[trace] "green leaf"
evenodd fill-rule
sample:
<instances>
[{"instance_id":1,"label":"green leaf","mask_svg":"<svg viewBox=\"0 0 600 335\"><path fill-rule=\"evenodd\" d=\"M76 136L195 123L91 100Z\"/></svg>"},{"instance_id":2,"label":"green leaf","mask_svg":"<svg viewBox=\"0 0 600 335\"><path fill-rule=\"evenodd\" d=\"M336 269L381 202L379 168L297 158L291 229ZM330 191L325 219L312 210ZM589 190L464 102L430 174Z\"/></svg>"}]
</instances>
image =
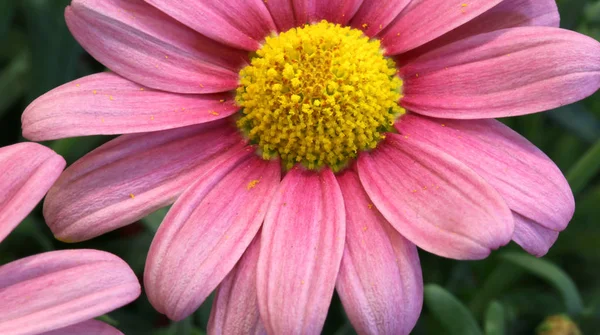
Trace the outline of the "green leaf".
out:
<instances>
[{"instance_id":1,"label":"green leaf","mask_svg":"<svg viewBox=\"0 0 600 335\"><path fill-rule=\"evenodd\" d=\"M561 294L568 312L572 315L579 315L583 310L583 302L576 286L572 280L565 272L555 265L545 260L536 258L527 254L517 253L504 253L501 257L507 261L545 280L557 289Z\"/></svg>"},{"instance_id":2,"label":"green leaf","mask_svg":"<svg viewBox=\"0 0 600 335\"><path fill-rule=\"evenodd\" d=\"M433 284L425 286L425 301L426 305L431 312L443 325L448 335L483 335L479 327L473 316L465 306L456 298L450 293L441 287Z\"/></svg>"},{"instance_id":3,"label":"green leaf","mask_svg":"<svg viewBox=\"0 0 600 335\"><path fill-rule=\"evenodd\" d=\"M546 113L550 118L575 135L589 143L593 143L600 139L600 121L592 114L586 108L583 103L575 103L550 111Z\"/></svg>"},{"instance_id":4,"label":"green leaf","mask_svg":"<svg viewBox=\"0 0 600 335\"><path fill-rule=\"evenodd\" d=\"M584 189L600 170L600 139L588 151L570 170L567 174L567 179L571 187L574 194L576 195Z\"/></svg>"},{"instance_id":5,"label":"green leaf","mask_svg":"<svg viewBox=\"0 0 600 335\"><path fill-rule=\"evenodd\" d=\"M523 273L521 269L509 264L501 264L486 278L485 282L481 288L475 295L469 306L472 312L477 316L481 316L484 312L484 308L494 299L499 296L508 288L520 279Z\"/></svg>"},{"instance_id":6,"label":"green leaf","mask_svg":"<svg viewBox=\"0 0 600 335\"><path fill-rule=\"evenodd\" d=\"M148 228L152 233L156 233L159 227L170 208L170 206L168 207L162 208L156 211L142 219L141 221L147 229Z\"/></svg>"},{"instance_id":7,"label":"green leaf","mask_svg":"<svg viewBox=\"0 0 600 335\"><path fill-rule=\"evenodd\" d=\"M26 76L29 70L29 60L26 53L21 53L13 59L11 63L4 69L0 73L0 92L2 92L2 97L0 100L0 116L2 116L17 100L23 96L26 86Z\"/></svg>"},{"instance_id":8,"label":"green leaf","mask_svg":"<svg viewBox=\"0 0 600 335\"><path fill-rule=\"evenodd\" d=\"M505 328L505 311L503 305L497 301L493 301L489 306L486 312L485 321L485 335L503 335L506 333Z\"/></svg>"}]
</instances>

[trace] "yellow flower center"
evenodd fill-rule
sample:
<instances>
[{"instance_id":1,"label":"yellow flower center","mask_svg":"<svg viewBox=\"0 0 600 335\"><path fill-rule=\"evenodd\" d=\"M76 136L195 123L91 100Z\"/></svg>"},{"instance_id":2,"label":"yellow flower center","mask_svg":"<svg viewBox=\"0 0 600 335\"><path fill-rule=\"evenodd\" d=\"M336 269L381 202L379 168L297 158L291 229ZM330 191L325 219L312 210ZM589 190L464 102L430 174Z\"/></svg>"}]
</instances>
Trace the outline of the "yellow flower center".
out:
<instances>
[{"instance_id":1,"label":"yellow flower center","mask_svg":"<svg viewBox=\"0 0 600 335\"><path fill-rule=\"evenodd\" d=\"M309 169L319 169L327 165L336 172L347 165L360 151L374 149L399 116L406 112L397 104L401 97L402 81L396 74L395 63L391 59L384 57L378 40L371 40L358 30L322 21L316 24L292 29L277 36L267 37L263 46L252 59L251 64L240 71L240 85L237 91L236 102L242 107L243 115L236 123L251 142L257 144L263 159L279 158L288 170L299 162Z\"/></svg>"}]
</instances>

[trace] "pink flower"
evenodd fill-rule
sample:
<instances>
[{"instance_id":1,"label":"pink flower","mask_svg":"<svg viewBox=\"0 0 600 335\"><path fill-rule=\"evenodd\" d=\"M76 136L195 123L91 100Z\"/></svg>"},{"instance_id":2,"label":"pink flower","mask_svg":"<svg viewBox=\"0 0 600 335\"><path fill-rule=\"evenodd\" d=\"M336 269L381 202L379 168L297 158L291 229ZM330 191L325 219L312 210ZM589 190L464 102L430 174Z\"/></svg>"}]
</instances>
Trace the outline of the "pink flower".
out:
<instances>
[{"instance_id":1,"label":"pink flower","mask_svg":"<svg viewBox=\"0 0 600 335\"><path fill-rule=\"evenodd\" d=\"M102 73L80 79L53 90L32 103L23 114L23 134L34 141L97 134L127 134L109 142L69 167L50 191L44 206L45 218L58 239L74 242L89 239L133 222L162 207L174 203L154 239L146 265L145 282L149 299L157 310L178 321L191 313L218 287L209 331L224 334L268 333L320 333L334 289L338 291L351 322L359 333L409 334L419 316L422 303L422 277L415 245L441 256L459 259L480 259L512 239L532 254L543 256L572 217L575 200L559 169L537 147L492 118L539 112L577 101L595 92L600 85L600 44L590 38L558 28L559 18L554 0L409 1L349 0L252 0L246 1L74 0L64 15L74 36L89 53L117 74Z\"/></svg>"},{"instance_id":2,"label":"pink flower","mask_svg":"<svg viewBox=\"0 0 600 335\"><path fill-rule=\"evenodd\" d=\"M122 334L118 330L104 323L90 319L99 316L133 301L140 293L140 285L135 275L125 262L110 253L93 250L66 250L45 253L25 258L0 266L0 334L22 335L31 334ZM20 143L11 146L0 148L0 170L3 174L0 178L0 241L34 208L61 173L66 164L64 159L46 147L33 143Z\"/></svg>"}]
</instances>

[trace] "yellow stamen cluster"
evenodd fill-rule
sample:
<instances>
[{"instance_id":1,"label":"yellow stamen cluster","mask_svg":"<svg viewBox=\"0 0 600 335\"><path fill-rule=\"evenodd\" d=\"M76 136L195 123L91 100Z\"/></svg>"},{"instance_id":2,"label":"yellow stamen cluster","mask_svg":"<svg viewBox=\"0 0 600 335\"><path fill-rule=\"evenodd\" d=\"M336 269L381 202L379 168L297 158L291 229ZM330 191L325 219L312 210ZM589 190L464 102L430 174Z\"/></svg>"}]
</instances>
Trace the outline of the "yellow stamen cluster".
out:
<instances>
[{"instance_id":1,"label":"yellow stamen cluster","mask_svg":"<svg viewBox=\"0 0 600 335\"><path fill-rule=\"evenodd\" d=\"M240 71L240 85L237 91L236 101L243 109L243 115L237 122L238 126L252 142L257 144L265 160L278 156L287 169L299 163L310 169L319 169L327 165L335 171L340 170L361 151L373 149L391 128L396 118L405 112L398 104L401 95L402 81L396 74L395 62L384 57L378 40L371 40L359 30L323 22L292 29L277 36L269 37L248 66Z\"/></svg>"}]
</instances>

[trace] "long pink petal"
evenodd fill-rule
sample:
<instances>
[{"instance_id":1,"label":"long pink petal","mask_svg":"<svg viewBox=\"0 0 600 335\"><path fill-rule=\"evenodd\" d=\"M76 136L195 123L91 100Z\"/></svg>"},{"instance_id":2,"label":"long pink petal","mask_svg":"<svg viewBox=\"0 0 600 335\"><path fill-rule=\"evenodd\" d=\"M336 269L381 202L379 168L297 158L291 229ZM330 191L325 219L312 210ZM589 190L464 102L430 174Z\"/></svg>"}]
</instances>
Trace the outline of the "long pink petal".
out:
<instances>
[{"instance_id":1,"label":"long pink petal","mask_svg":"<svg viewBox=\"0 0 600 335\"><path fill-rule=\"evenodd\" d=\"M400 69L400 74L405 80L405 96L400 103L411 111L431 116L463 119L488 118L519 115L543 111L571 103L584 98L595 92L600 86L600 43L591 38L571 31L546 27L523 27L502 30L470 37L425 54Z\"/></svg>"},{"instance_id":2,"label":"long pink petal","mask_svg":"<svg viewBox=\"0 0 600 335\"><path fill-rule=\"evenodd\" d=\"M63 328L58 329L48 332L39 335L123 335L123 333L111 326L103 322L92 319Z\"/></svg>"},{"instance_id":3,"label":"long pink petal","mask_svg":"<svg viewBox=\"0 0 600 335\"><path fill-rule=\"evenodd\" d=\"M501 194L511 210L549 229L560 231L564 229L572 217L575 207L574 199L568 183L558 167L540 150L520 135L496 120L463 120L433 119L410 114L402 117L395 126L401 134L422 142L426 142L451 155L471 168L481 176Z\"/></svg>"},{"instance_id":4,"label":"long pink petal","mask_svg":"<svg viewBox=\"0 0 600 335\"><path fill-rule=\"evenodd\" d=\"M248 61L245 53L222 45L189 29L158 10L140 0L74 0L65 12L65 18L70 31L80 44L96 59L112 70L126 78L151 88L180 93L207 93L228 91L237 88L239 69Z\"/></svg>"},{"instance_id":5,"label":"long pink petal","mask_svg":"<svg viewBox=\"0 0 600 335\"><path fill-rule=\"evenodd\" d=\"M397 56L396 62L404 64L421 55L443 46L474 35L485 33L508 28L532 26L538 26L559 27L560 22L560 18L556 2L555 0L504 0L494 7L481 15L438 38L416 49L411 50L403 54Z\"/></svg>"},{"instance_id":6,"label":"long pink petal","mask_svg":"<svg viewBox=\"0 0 600 335\"><path fill-rule=\"evenodd\" d=\"M18 143L0 149L0 242L27 216L44 196L63 170L66 164L65 160L53 151L36 143Z\"/></svg>"},{"instance_id":7,"label":"long pink petal","mask_svg":"<svg viewBox=\"0 0 600 335\"><path fill-rule=\"evenodd\" d=\"M224 157L221 153L231 146L243 146L242 140L235 129L227 124L220 122L157 132L122 136L109 142L88 154L67 169L48 193L44 206L44 217L57 238L67 241L74 242L89 239L136 221L158 209L171 203L201 174L207 163L218 162Z\"/></svg>"},{"instance_id":8,"label":"long pink petal","mask_svg":"<svg viewBox=\"0 0 600 335\"><path fill-rule=\"evenodd\" d=\"M252 334L257 335L266 333L259 314L256 286L256 276L258 259L260 247L260 235L257 235L236 266L227 276L218 287L212 307L207 331L211 334L216 335L243 335Z\"/></svg>"},{"instance_id":9,"label":"long pink petal","mask_svg":"<svg viewBox=\"0 0 600 335\"><path fill-rule=\"evenodd\" d=\"M327 1L317 0L292 0L294 6L294 10L297 23L300 26L306 23L314 23L322 20L326 20L333 23L345 24L350 21L350 20L358 10L364 0L331 0Z\"/></svg>"},{"instance_id":10,"label":"long pink petal","mask_svg":"<svg viewBox=\"0 0 600 335\"><path fill-rule=\"evenodd\" d=\"M365 35L372 37L377 35L391 23L412 0L364 0L361 7L351 21L351 26L357 29L363 30Z\"/></svg>"},{"instance_id":11,"label":"long pink petal","mask_svg":"<svg viewBox=\"0 0 600 335\"><path fill-rule=\"evenodd\" d=\"M535 256L540 257L544 256L556 241L559 235L559 232L545 227L527 218L515 213L515 229L513 237L513 240L529 253Z\"/></svg>"},{"instance_id":12,"label":"long pink petal","mask_svg":"<svg viewBox=\"0 0 600 335\"><path fill-rule=\"evenodd\" d=\"M345 217L343 199L339 186L332 172L326 169L318 173L295 168L288 172L270 205L263 228L257 274L257 290L261 317L268 333L277 334L319 334L323 326L333 293L336 279L344 248L345 226Z\"/></svg>"},{"instance_id":13,"label":"long pink petal","mask_svg":"<svg viewBox=\"0 0 600 335\"><path fill-rule=\"evenodd\" d=\"M239 110L230 94L181 95L148 89L112 73L99 73L79 79L59 87L41 96L28 106L22 116L23 136L31 140L42 141L68 137L91 135L107 135L145 132L169 129L209 122L227 117Z\"/></svg>"},{"instance_id":14,"label":"long pink petal","mask_svg":"<svg viewBox=\"0 0 600 335\"><path fill-rule=\"evenodd\" d=\"M396 55L410 50L420 46L464 24L492 8L503 0L482 0L469 2L453 0L413 0L396 18L392 24L381 34L382 44L388 55Z\"/></svg>"},{"instance_id":15,"label":"long pink petal","mask_svg":"<svg viewBox=\"0 0 600 335\"><path fill-rule=\"evenodd\" d=\"M166 216L157 233L150 249L145 272L145 285L149 299L156 309L174 320L180 320L193 313L233 268L255 236L263 221L269 201L280 182L280 164L276 161L266 161L256 156L253 149L249 147L241 150L234 155L227 164L216 164L204 169L203 175L181 196Z\"/></svg>"},{"instance_id":16,"label":"long pink petal","mask_svg":"<svg viewBox=\"0 0 600 335\"><path fill-rule=\"evenodd\" d=\"M270 0L265 2L265 4L268 9L279 32L284 32L288 30L297 26L294 10L294 5L293 0Z\"/></svg>"},{"instance_id":17,"label":"long pink petal","mask_svg":"<svg viewBox=\"0 0 600 335\"><path fill-rule=\"evenodd\" d=\"M510 210L498 192L471 169L446 153L415 139L395 134L388 134L386 139L375 152L362 154L358 161L360 179L370 198L383 215L401 234L421 248L440 256L458 259L481 259L487 257L492 249L496 249L510 241L513 231L513 220Z\"/></svg>"},{"instance_id":18,"label":"long pink petal","mask_svg":"<svg viewBox=\"0 0 600 335\"><path fill-rule=\"evenodd\" d=\"M162 0L145 0L165 13L202 34L222 43L244 50L254 51L260 48L260 43L272 32L277 30L263 0L230 1L226 0L182 0L178 1Z\"/></svg>"},{"instance_id":19,"label":"long pink petal","mask_svg":"<svg viewBox=\"0 0 600 335\"><path fill-rule=\"evenodd\" d=\"M407 335L414 327L421 312L423 300L423 283L419 259L416 247L395 231L371 203L363 188L357 175L350 170L337 177L344 197L346 212L346 243L336 287L346 313L358 334L388 334Z\"/></svg>"},{"instance_id":20,"label":"long pink petal","mask_svg":"<svg viewBox=\"0 0 600 335\"><path fill-rule=\"evenodd\" d=\"M0 267L0 333L15 335L35 334L64 327L99 316L131 302L139 296L141 291L139 283L134 273L125 262L112 254L95 250L65 250L45 253L18 260Z\"/></svg>"}]
</instances>

